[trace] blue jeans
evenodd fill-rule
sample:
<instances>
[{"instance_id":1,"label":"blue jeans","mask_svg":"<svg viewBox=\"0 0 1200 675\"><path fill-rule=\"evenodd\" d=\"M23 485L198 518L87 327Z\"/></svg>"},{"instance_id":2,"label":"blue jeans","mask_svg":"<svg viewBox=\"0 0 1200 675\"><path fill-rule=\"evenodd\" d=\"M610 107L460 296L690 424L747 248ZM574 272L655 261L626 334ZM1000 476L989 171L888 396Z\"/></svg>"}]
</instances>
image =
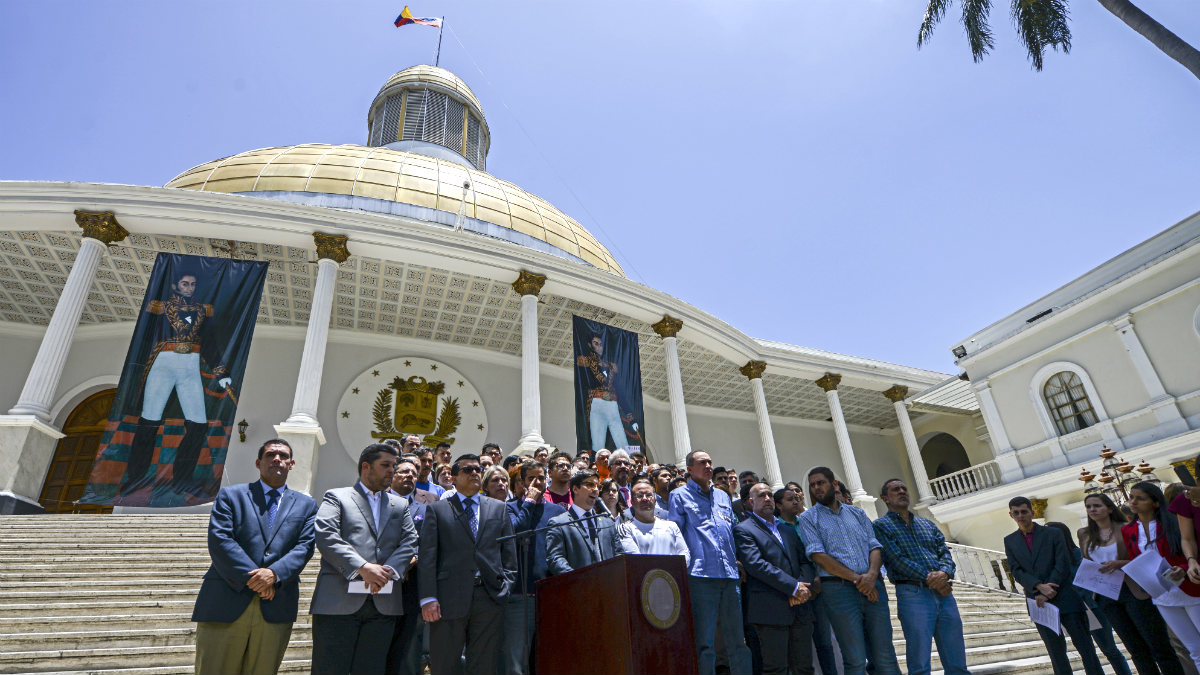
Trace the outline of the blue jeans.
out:
<instances>
[{"instance_id":1,"label":"blue jeans","mask_svg":"<svg viewBox=\"0 0 1200 675\"><path fill-rule=\"evenodd\" d=\"M907 584L898 584L895 588L898 616L906 641L906 660L909 675L926 675L931 672L932 642L936 642L945 675L968 675L962 621L953 595L945 596L927 587Z\"/></svg>"},{"instance_id":2,"label":"blue jeans","mask_svg":"<svg viewBox=\"0 0 1200 675\"><path fill-rule=\"evenodd\" d=\"M830 675L837 673L837 665L831 637L831 625L820 603L814 603L813 607L815 620L813 642L816 650L818 662L823 673Z\"/></svg>"},{"instance_id":3,"label":"blue jeans","mask_svg":"<svg viewBox=\"0 0 1200 675\"><path fill-rule=\"evenodd\" d=\"M689 584L699 675L711 675L715 672L716 656L714 646L718 624L718 618L731 673L735 675L751 673L751 656L744 639L738 579L724 579L689 576Z\"/></svg>"},{"instance_id":4,"label":"blue jeans","mask_svg":"<svg viewBox=\"0 0 1200 675\"><path fill-rule=\"evenodd\" d=\"M892 641L892 628L885 587L881 579L876 582L878 600L872 603L858 591L853 583L822 578L821 590L818 596L818 602L829 620L842 652L844 675L864 675L866 658L869 648L875 675L899 675L899 668Z\"/></svg>"}]
</instances>

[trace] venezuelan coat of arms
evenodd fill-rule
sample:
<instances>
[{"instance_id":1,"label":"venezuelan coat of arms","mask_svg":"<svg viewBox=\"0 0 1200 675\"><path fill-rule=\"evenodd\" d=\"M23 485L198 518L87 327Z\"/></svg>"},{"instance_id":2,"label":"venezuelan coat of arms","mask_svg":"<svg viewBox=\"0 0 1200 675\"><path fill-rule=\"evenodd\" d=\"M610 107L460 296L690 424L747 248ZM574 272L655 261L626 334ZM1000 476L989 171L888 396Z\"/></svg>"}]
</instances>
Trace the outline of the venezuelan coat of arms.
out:
<instances>
[{"instance_id":1,"label":"venezuelan coat of arms","mask_svg":"<svg viewBox=\"0 0 1200 675\"><path fill-rule=\"evenodd\" d=\"M484 443L488 432L487 419L481 396L464 375L444 363L421 357L400 357L373 366L357 376L343 394L337 415L339 435L348 454L354 459L365 445L414 433L422 437L423 445L432 447L442 442L474 451Z\"/></svg>"}]
</instances>

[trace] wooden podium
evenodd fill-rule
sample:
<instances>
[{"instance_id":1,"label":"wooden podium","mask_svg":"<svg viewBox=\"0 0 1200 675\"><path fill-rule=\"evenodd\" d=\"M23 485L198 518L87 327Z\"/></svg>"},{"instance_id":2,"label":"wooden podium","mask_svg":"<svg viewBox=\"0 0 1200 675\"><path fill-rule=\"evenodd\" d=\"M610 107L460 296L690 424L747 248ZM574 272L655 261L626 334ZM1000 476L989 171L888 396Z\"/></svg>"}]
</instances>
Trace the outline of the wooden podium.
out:
<instances>
[{"instance_id":1,"label":"wooden podium","mask_svg":"<svg viewBox=\"0 0 1200 675\"><path fill-rule=\"evenodd\" d=\"M622 555L561 575L553 576L537 582L537 635L536 672L540 675L683 675L698 672L687 574L682 556L652 555Z\"/></svg>"}]
</instances>

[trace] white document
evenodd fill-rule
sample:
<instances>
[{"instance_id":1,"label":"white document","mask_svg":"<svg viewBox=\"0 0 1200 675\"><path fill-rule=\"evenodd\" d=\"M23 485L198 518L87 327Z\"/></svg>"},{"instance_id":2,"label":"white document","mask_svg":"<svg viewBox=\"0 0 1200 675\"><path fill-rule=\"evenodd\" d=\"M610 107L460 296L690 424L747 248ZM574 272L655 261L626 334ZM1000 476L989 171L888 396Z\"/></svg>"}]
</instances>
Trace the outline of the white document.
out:
<instances>
[{"instance_id":1,"label":"white document","mask_svg":"<svg viewBox=\"0 0 1200 675\"><path fill-rule=\"evenodd\" d=\"M1161 575L1170 566L1154 548L1143 552L1128 563L1122 568L1123 572L1133 580L1152 597L1156 598L1170 591L1175 585L1163 579Z\"/></svg>"},{"instance_id":2,"label":"white document","mask_svg":"<svg viewBox=\"0 0 1200 675\"><path fill-rule=\"evenodd\" d=\"M1036 600L1032 598L1027 598L1027 604L1029 613L1031 618L1035 623L1047 627L1061 636L1062 632L1060 618L1060 612L1058 608L1050 602L1046 602L1043 607L1038 607Z\"/></svg>"},{"instance_id":3,"label":"white document","mask_svg":"<svg viewBox=\"0 0 1200 675\"><path fill-rule=\"evenodd\" d=\"M1100 570L1100 563L1085 558L1082 559L1073 583L1074 585L1100 594L1115 600L1119 597L1125 574L1120 569L1105 573Z\"/></svg>"},{"instance_id":4,"label":"white document","mask_svg":"<svg viewBox=\"0 0 1200 675\"><path fill-rule=\"evenodd\" d=\"M366 583L364 580L354 580L349 582L348 592L352 594L366 594L370 593ZM388 594L392 592L393 588L393 581L389 580L378 593L381 594Z\"/></svg>"}]
</instances>

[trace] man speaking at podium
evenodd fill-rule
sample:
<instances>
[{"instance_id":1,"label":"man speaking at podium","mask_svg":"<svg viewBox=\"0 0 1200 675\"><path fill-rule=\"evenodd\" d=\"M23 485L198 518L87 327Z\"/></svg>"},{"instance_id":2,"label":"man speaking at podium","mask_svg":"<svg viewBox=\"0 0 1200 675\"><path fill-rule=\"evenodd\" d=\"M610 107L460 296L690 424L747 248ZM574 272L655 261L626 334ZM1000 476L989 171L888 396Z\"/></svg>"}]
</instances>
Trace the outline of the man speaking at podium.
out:
<instances>
[{"instance_id":1,"label":"man speaking at podium","mask_svg":"<svg viewBox=\"0 0 1200 675\"><path fill-rule=\"evenodd\" d=\"M566 513L556 516L549 521L548 526L555 527L546 534L547 560L550 574L561 574L614 557L622 552L617 528L611 518L606 517L585 519L594 515L592 509L599 495L599 477L594 471L581 471L571 478L570 487L573 503Z\"/></svg>"}]
</instances>

